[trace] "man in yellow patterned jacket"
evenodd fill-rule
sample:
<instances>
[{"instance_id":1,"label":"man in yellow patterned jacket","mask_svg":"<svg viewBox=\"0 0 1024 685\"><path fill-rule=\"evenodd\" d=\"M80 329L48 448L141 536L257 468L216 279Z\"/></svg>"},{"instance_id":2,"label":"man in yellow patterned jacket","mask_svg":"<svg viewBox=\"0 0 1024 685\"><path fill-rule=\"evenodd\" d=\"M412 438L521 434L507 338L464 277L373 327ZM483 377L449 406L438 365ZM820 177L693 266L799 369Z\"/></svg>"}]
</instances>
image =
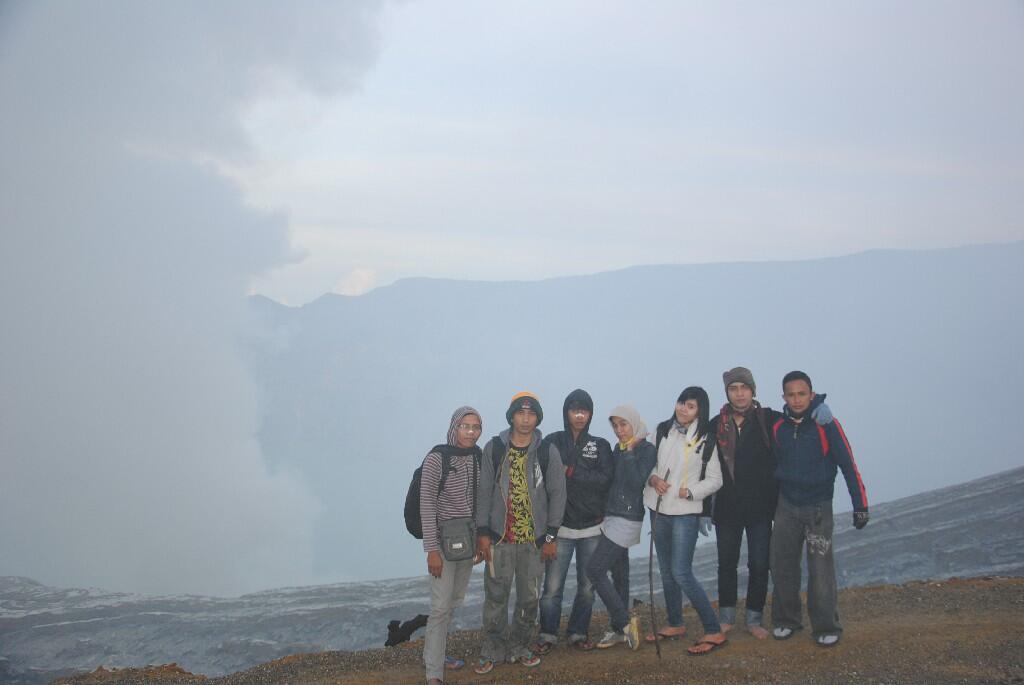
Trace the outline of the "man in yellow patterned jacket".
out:
<instances>
[{"instance_id":1,"label":"man in yellow patterned jacket","mask_svg":"<svg viewBox=\"0 0 1024 685\"><path fill-rule=\"evenodd\" d=\"M532 667L540 664L540 658L531 651L536 626L544 562L557 556L556 536L564 513L566 493L564 468L557 447L548 443L541 450L542 434L537 428L544 416L538 397L527 391L514 395L505 416L510 428L490 440L483 451L476 512L478 548L487 562L483 619L484 639L476 672L482 674L490 672L496 664L506 661ZM508 606L513 583L517 592L513 624L508 624Z\"/></svg>"}]
</instances>

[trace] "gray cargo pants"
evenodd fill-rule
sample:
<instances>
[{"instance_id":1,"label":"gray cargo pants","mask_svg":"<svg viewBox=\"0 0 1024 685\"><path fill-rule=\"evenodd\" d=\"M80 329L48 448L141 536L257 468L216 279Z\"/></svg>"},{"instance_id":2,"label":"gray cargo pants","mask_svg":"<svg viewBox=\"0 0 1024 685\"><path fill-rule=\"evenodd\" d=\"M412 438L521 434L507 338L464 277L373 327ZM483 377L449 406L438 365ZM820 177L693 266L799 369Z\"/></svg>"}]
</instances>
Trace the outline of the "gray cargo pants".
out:
<instances>
[{"instance_id":1,"label":"gray cargo pants","mask_svg":"<svg viewBox=\"0 0 1024 685\"><path fill-rule=\"evenodd\" d=\"M540 551L534 543L519 544L499 543L492 546L492 559L485 570L485 600L483 614L483 641L480 658L498 663L507 660L519 658L531 652L537 623L541 579L543 575L543 566L540 559ZM516 590L516 600L513 621L509 627L508 607L513 582Z\"/></svg>"},{"instance_id":2,"label":"gray cargo pants","mask_svg":"<svg viewBox=\"0 0 1024 685\"><path fill-rule=\"evenodd\" d=\"M802 609L800 593L801 581L801 557L805 543L808 574L808 611L814 638L826 634L842 634L837 607L837 591L832 541L833 533L833 519L832 502L828 501L806 506L797 506L791 503L780 493L776 510L770 548L770 563L773 588L772 627L801 628Z\"/></svg>"},{"instance_id":3,"label":"gray cargo pants","mask_svg":"<svg viewBox=\"0 0 1024 685\"><path fill-rule=\"evenodd\" d=\"M423 658L426 669L426 679L444 680L444 665L446 653L446 640L453 613L463 603L473 566L472 559L457 562L443 561L441 578L431 577L431 606L425 634Z\"/></svg>"}]
</instances>

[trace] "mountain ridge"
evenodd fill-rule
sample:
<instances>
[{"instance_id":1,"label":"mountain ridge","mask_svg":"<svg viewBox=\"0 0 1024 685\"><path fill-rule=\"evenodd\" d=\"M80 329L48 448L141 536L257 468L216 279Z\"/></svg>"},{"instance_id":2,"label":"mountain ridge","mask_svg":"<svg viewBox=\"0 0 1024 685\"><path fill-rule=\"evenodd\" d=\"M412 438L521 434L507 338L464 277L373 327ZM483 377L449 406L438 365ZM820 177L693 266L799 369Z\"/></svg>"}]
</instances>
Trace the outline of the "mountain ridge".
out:
<instances>
[{"instance_id":1,"label":"mountain ridge","mask_svg":"<svg viewBox=\"0 0 1024 685\"><path fill-rule=\"evenodd\" d=\"M429 283L517 285L537 283L547 283L578 279L586 279L638 270L665 269L711 268L729 266L799 264L814 262L827 262L890 254L896 256L925 255L955 251L1000 249L1017 245L1024 245L1024 241L1013 241L930 248L872 248L844 254L800 259L745 260L685 263L659 262L632 265L616 269L533 279L504 279L486 280L428 276L406 276L356 295L333 292L325 292L302 304L296 305L285 304L263 294L257 293L250 295L250 299L263 299L285 309L299 310L321 301L346 302L370 296L383 289Z\"/></svg>"}]
</instances>

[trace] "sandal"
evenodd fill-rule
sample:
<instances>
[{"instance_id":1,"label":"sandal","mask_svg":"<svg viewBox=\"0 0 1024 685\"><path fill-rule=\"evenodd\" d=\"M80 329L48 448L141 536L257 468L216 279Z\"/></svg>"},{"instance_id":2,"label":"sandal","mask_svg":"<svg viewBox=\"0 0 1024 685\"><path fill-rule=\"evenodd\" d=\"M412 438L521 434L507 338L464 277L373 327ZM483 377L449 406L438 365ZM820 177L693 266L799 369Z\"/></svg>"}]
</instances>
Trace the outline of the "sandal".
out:
<instances>
[{"instance_id":1,"label":"sandal","mask_svg":"<svg viewBox=\"0 0 1024 685\"><path fill-rule=\"evenodd\" d=\"M816 645L827 648L835 647L840 642L840 635L832 633L828 634L824 634L819 636L815 639Z\"/></svg>"},{"instance_id":2,"label":"sandal","mask_svg":"<svg viewBox=\"0 0 1024 685\"><path fill-rule=\"evenodd\" d=\"M795 633L797 628L784 627L775 627L772 632L772 635L775 640L786 640L791 638Z\"/></svg>"},{"instance_id":3,"label":"sandal","mask_svg":"<svg viewBox=\"0 0 1024 685\"><path fill-rule=\"evenodd\" d=\"M479 675L484 675L492 671L494 667L494 661L484 659L480 658L477 664L474 668L474 672Z\"/></svg>"},{"instance_id":4,"label":"sandal","mask_svg":"<svg viewBox=\"0 0 1024 685\"><path fill-rule=\"evenodd\" d=\"M680 632L674 633L666 633L661 630L659 630L657 634L651 633L647 634L644 639L646 643L653 643L659 640L664 641L678 640L686 634L685 626Z\"/></svg>"},{"instance_id":5,"label":"sandal","mask_svg":"<svg viewBox=\"0 0 1024 685\"><path fill-rule=\"evenodd\" d=\"M595 648L595 644L588 639L579 640L572 643L569 645L579 651L586 652L591 651Z\"/></svg>"},{"instance_id":6,"label":"sandal","mask_svg":"<svg viewBox=\"0 0 1024 685\"><path fill-rule=\"evenodd\" d=\"M686 650L689 656L704 656L726 645L728 641L727 639L720 642L714 642L706 639L702 639L697 642L691 647ZM711 645L706 649L701 649L699 648L704 645Z\"/></svg>"},{"instance_id":7,"label":"sandal","mask_svg":"<svg viewBox=\"0 0 1024 685\"><path fill-rule=\"evenodd\" d=\"M445 656L444 668L447 670L457 670L461 668L466 664L464 660L449 656Z\"/></svg>"},{"instance_id":8,"label":"sandal","mask_svg":"<svg viewBox=\"0 0 1024 685\"><path fill-rule=\"evenodd\" d=\"M553 643L545 641L540 641L535 644L533 652L540 655L545 655L550 652L553 646Z\"/></svg>"}]
</instances>

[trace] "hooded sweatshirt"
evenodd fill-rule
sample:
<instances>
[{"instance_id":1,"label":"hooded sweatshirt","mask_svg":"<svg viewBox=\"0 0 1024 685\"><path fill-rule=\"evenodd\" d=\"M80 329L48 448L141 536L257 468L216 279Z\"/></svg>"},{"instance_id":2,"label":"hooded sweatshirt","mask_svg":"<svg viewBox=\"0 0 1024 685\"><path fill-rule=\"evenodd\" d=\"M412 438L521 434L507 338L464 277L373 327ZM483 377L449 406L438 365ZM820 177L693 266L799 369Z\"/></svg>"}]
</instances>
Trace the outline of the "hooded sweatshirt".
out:
<instances>
[{"instance_id":1,"label":"hooded sweatshirt","mask_svg":"<svg viewBox=\"0 0 1024 685\"><path fill-rule=\"evenodd\" d=\"M606 500L614 473L611 448L607 440L590 435L589 429L593 416L593 400L587 392L581 389L575 389L564 400L562 413L564 430L552 433L545 437L542 449L548 444L555 444L565 467L567 497L564 516L558 537L575 538L589 537L600 534L599 525L604 517ZM574 442L572 432L568 416L569 406L576 404L583 405L592 416Z\"/></svg>"},{"instance_id":2,"label":"hooded sweatshirt","mask_svg":"<svg viewBox=\"0 0 1024 685\"><path fill-rule=\"evenodd\" d=\"M556 535L564 514L565 504L565 471L557 447L549 443L543 446L548 453L546 470L542 470L539 454L543 437L539 430L535 430L527 450L525 466L528 497L532 509L533 527L538 545L543 544L546 535ZM507 503L510 491L509 461L507 455L511 440L511 431L506 429L485 445L481 462L480 481L478 490L476 518L478 535L489 534L494 542L503 541L508 511Z\"/></svg>"},{"instance_id":3,"label":"hooded sweatshirt","mask_svg":"<svg viewBox=\"0 0 1024 685\"><path fill-rule=\"evenodd\" d=\"M420 509L423 532L423 546L425 552L440 551L438 522L473 516L473 499L477 483L473 481L474 459L477 463L476 477L479 482L481 450L476 444L471 448L458 448L457 443L457 427L468 415L475 415L479 421L480 413L467 405L455 410L451 418L446 444L435 446L424 459L421 476ZM446 453L450 459L450 466L443 490L438 493L442 470L443 457Z\"/></svg>"}]
</instances>

